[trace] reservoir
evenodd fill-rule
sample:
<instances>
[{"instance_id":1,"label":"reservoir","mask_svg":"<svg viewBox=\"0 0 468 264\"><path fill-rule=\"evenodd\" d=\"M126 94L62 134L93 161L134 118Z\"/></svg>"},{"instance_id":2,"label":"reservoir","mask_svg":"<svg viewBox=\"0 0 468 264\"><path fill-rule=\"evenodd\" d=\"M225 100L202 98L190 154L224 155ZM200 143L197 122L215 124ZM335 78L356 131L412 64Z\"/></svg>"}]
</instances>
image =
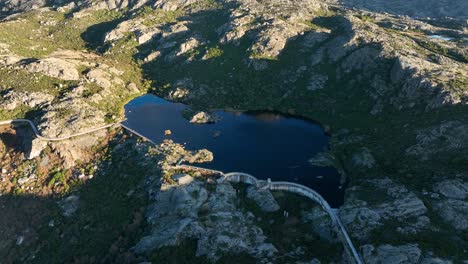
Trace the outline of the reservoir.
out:
<instances>
[{"instance_id":1,"label":"reservoir","mask_svg":"<svg viewBox=\"0 0 468 264\"><path fill-rule=\"evenodd\" d=\"M309 187L320 193L329 203L333 207L339 207L343 202L344 188L340 183L341 176L335 168L329 167L318 167L310 164L309 159L316 154L327 150L329 139L320 125L312 121L271 112L243 112L215 111L220 120L214 123L202 124L192 124L181 114L189 107L183 104L170 102L152 95L144 95L133 100L126 105L125 110L127 119L124 124L157 143L161 143L165 139L170 139L177 143L183 144L189 150L209 149L214 155L214 159L211 163L194 164L201 167L218 170L225 172L246 172L260 179L270 178L274 181L286 181L295 182ZM165 135L165 130L171 130L171 135Z\"/></svg>"}]
</instances>

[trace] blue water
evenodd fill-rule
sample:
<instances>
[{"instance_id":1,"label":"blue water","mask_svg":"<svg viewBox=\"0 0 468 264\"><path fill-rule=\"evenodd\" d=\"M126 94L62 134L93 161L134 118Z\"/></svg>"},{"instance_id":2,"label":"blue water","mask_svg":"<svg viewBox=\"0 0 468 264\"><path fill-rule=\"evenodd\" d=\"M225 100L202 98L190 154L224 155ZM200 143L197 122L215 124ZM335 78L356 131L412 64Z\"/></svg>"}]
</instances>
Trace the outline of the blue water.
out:
<instances>
[{"instance_id":1,"label":"blue water","mask_svg":"<svg viewBox=\"0 0 468 264\"><path fill-rule=\"evenodd\" d=\"M454 38L446 36L440 35L430 35L427 37L435 39L439 39L447 41L452 41Z\"/></svg>"},{"instance_id":2,"label":"blue water","mask_svg":"<svg viewBox=\"0 0 468 264\"><path fill-rule=\"evenodd\" d=\"M129 102L125 107L127 120L124 124L159 144L165 139L171 139L177 143L185 144L187 149L196 150L205 148L213 152L214 160L209 163L198 164L199 166L228 172L246 172L260 179L270 178L274 181L287 181L296 182L312 188L322 194L332 207L337 207L343 203L344 190L340 184L340 174L333 168L316 167L311 165L308 160L316 154L327 149L329 139L319 124L313 122L269 112L235 112L219 111L215 113L221 117L220 121L213 124L192 124L182 116L182 112L188 106L177 103L172 103L151 95L146 95ZM163 132L168 129L173 133L167 137Z\"/></svg>"}]
</instances>

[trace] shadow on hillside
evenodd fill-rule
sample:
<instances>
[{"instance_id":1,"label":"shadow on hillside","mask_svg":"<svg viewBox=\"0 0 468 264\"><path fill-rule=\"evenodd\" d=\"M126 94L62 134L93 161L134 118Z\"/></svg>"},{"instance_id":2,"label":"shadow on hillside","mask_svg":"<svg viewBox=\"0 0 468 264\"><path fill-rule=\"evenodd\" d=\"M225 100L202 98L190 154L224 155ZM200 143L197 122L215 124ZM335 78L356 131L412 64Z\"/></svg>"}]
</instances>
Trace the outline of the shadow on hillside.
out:
<instances>
[{"instance_id":1,"label":"shadow on hillside","mask_svg":"<svg viewBox=\"0 0 468 264\"><path fill-rule=\"evenodd\" d=\"M106 50L109 46L104 43L105 34L113 29L120 23L126 19L124 15L123 17L115 19L111 21L99 23L91 26L86 29L86 31L81 34L81 38L86 42L86 48L102 53Z\"/></svg>"},{"instance_id":2,"label":"shadow on hillside","mask_svg":"<svg viewBox=\"0 0 468 264\"><path fill-rule=\"evenodd\" d=\"M93 262L106 263L136 263L143 261L129 250L135 245L145 228L144 213L148 198L141 184L143 179L148 178L148 173L155 173L154 164L149 162L142 165L142 158L134 149L136 139L118 135L103 149L100 163L93 163L89 166L85 164L62 172L66 175L70 172L72 177L65 182L56 177L57 169L54 156L46 149L47 154L30 161L23 161L4 167L8 173L2 176L3 180L0 184L4 193L0 198L0 208L2 208L0 234L0 257L3 263L89 263ZM8 160L24 150L25 141L32 139L1 133L0 137L8 149ZM64 198L71 195L79 197L77 211L69 217L63 215L59 204L64 204ZM81 168L92 168L94 164L98 165L91 180L81 181L74 177L74 170ZM32 179L20 187L18 181L22 176L10 177L12 172L22 173L24 165L29 168L28 177ZM65 185L69 186L73 192L65 194L54 194L55 190L62 190ZM29 194L28 187L34 187L34 194ZM50 184L54 178L54 184Z\"/></svg>"},{"instance_id":3,"label":"shadow on hillside","mask_svg":"<svg viewBox=\"0 0 468 264\"><path fill-rule=\"evenodd\" d=\"M374 12L380 12L389 13L393 15L408 16L418 18L423 18L442 19L449 17L464 20L468 18L466 11L468 8L468 2L463 0L451 0L449 5L447 1L431 0L412 0L414 1L398 0L391 1L381 0L366 1L356 0L340 0L339 2L345 6L357 8Z\"/></svg>"},{"instance_id":4,"label":"shadow on hillside","mask_svg":"<svg viewBox=\"0 0 468 264\"><path fill-rule=\"evenodd\" d=\"M239 40L238 44L218 44L221 36L216 31L228 21L229 13L224 10L201 11L188 17L179 18L179 21L187 21L188 32L175 33L138 47L139 52L134 59L142 60L152 52L157 51L161 53L157 58L142 65L144 78L154 81L154 90L150 91L159 95L167 96L168 91L181 83L195 93L201 90L204 96L198 97L189 103L205 107L231 107L241 109L266 109L284 105L284 98L296 87L306 86L311 59L312 55L319 47L305 47L303 43L306 37L316 33L311 30L302 35L290 38L278 58L265 58L252 56L251 47L261 36L267 25L249 31ZM353 37L350 21L338 16L320 18L313 22L332 30L328 41L336 37L341 37L344 43ZM177 55L178 46L187 41L191 37L199 38L203 44L181 55ZM170 48L165 48L164 43L178 43ZM208 57L205 55L218 50L217 56ZM283 83L290 75L295 79L288 83ZM256 67L262 68L266 64L266 70L255 70ZM316 67L318 71L328 71L328 69ZM296 73L305 67L306 71ZM260 24L266 21L256 21ZM189 83L183 82L189 78ZM284 106L281 110L285 112Z\"/></svg>"}]
</instances>

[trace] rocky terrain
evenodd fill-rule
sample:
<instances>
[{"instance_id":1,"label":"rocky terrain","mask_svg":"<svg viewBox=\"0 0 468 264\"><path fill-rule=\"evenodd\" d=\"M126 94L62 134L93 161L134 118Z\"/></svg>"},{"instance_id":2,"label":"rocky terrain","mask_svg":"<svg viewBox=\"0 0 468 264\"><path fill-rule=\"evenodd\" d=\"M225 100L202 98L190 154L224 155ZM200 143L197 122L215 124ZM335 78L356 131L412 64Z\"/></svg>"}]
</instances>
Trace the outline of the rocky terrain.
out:
<instances>
[{"instance_id":1,"label":"rocky terrain","mask_svg":"<svg viewBox=\"0 0 468 264\"><path fill-rule=\"evenodd\" d=\"M468 260L468 146L468 41L466 1L401 1L390 5L387 1L253 0L158 0L14 1L1 1L0 45L0 120L23 117L34 120L44 137L60 137L121 120L125 102L148 91L173 101L184 102L199 110L188 119L196 123L216 122L216 118L208 114L210 109L273 110L314 119L328 127L331 135L330 150L314 158L314 162L334 164L348 181L345 203L338 211L365 263L462 263ZM115 129L65 141L45 142L33 138L27 129L17 126L0 130L1 202L11 219L38 219L17 223L10 231L1 231L0 255L8 262L43 261L45 252L66 239L69 246L78 250L83 243L93 240L73 257L60 250L51 260L65 259L84 263L117 261L136 263L176 255L175 263L205 261L230 263L234 256L247 262L300 263L335 263L346 261L332 231L328 232L322 212L308 202L309 207L289 208L287 200L300 198L255 191L218 181L213 175L194 175L172 170L170 165L183 158L190 162L212 160L209 150L189 152L175 142L165 142L154 149ZM123 204L115 203L101 195L103 186ZM291 231L286 244L277 233L283 230ZM23 217L31 207L46 208ZM100 214L99 200L110 209ZM127 153L134 153L133 163L126 161ZM285 218L283 210L291 211L293 217ZM106 222L117 231L107 232ZM116 175L115 183L107 184L109 178Z\"/></svg>"}]
</instances>

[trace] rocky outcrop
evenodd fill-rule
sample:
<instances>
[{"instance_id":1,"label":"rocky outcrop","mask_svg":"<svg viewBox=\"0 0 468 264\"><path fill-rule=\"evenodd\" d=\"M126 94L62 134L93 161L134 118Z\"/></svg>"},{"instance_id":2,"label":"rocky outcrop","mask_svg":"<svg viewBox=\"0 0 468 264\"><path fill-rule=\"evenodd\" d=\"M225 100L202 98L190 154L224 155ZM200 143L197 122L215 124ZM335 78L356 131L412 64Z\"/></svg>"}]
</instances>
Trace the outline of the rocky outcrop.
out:
<instances>
[{"instance_id":1,"label":"rocky outcrop","mask_svg":"<svg viewBox=\"0 0 468 264\"><path fill-rule=\"evenodd\" d=\"M460 200L449 199L445 201L435 203L434 208L438 213L444 221L448 223L458 230L468 230L468 221L466 217L468 213L468 202Z\"/></svg>"},{"instance_id":2,"label":"rocky outcrop","mask_svg":"<svg viewBox=\"0 0 468 264\"><path fill-rule=\"evenodd\" d=\"M26 106L29 108L33 108L48 105L54 98L54 96L45 93L37 92L18 92L14 90L8 90L0 99L1 104L0 107L6 110L13 110L18 107L22 105Z\"/></svg>"},{"instance_id":3,"label":"rocky outcrop","mask_svg":"<svg viewBox=\"0 0 468 264\"><path fill-rule=\"evenodd\" d=\"M402 16L407 16L423 18L427 17L438 18L450 17L462 20L468 18L467 14L461 11L468 9L468 4L462 0L449 1L429 0L430 1L419 0L408 2L409 1L400 0L390 3L383 0L368 1L352 0L337 0L337 2L349 7L359 8L381 12L391 13Z\"/></svg>"},{"instance_id":4,"label":"rocky outcrop","mask_svg":"<svg viewBox=\"0 0 468 264\"><path fill-rule=\"evenodd\" d=\"M169 245L177 245L185 238L198 238L196 256L205 256L210 260L215 261L225 254L235 254L244 253L261 258L270 257L277 251L272 244L266 243L266 238L261 229L255 223L253 214L239 211L236 204L237 193L229 183L218 183L212 192L205 189L205 183L184 174L176 177L178 183L174 185L163 185L159 194L147 213L147 219L151 226L151 233L145 237L134 247L134 251L141 253L146 252Z\"/></svg>"},{"instance_id":5,"label":"rocky outcrop","mask_svg":"<svg viewBox=\"0 0 468 264\"><path fill-rule=\"evenodd\" d=\"M30 149L29 150L26 154L25 157L27 159L33 159L39 156L42 152L47 146L47 142L37 138L32 140Z\"/></svg>"},{"instance_id":6,"label":"rocky outcrop","mask_svg":"<svg viewBox=\"0 0 468 264\"><path fill-rule=\"evenodd\" d=\"M79 197L75 195L72 195L65 198L61 201L60 200L59 205L62 210L62 214L67 217L70 217L74 215L75 213L79 208L80 199Z\"/></svg>"},{"instance_id":7,"label":"rocky outcrop","mask_svg":"<svg viewBox=\"0 0 468 264\"><path fill-rule=\"evenodd\" d=\"M417 245L413 244L408 244L399 246L387 245L389 244L376 247L369 245L365 245L361 247L362 255L365 263L372 264L388 264L405 264L418 263L421 256L421 251Z\"/></svg>"},{"instance_id":8,"label":"rocky outcrop","mask_svg":"<svg viewBox=\"0 0 468 264\"><path fill-rule=\"evenodd\" d=\"M450 199L456 199L463 200L467 198L468 198L468 183L458 179L453 179L455 180L446 180L441 182L434 185L434 191L435 191Z\"/></svg>"},{"instance_id":9,"label":"rocky outcrop","mask_svg":"<svg viewBox=\"0 0 468 264\"><path fill-rule=\"evenodd\" d=\"M273 196L269 190L265 189L266 190L259 189L253 186L249 186L247 189L247 198L251 199L259 206L262 211L269 212L274 212L279 210L280 208L278 204Z\"/></svg>"},{"instance_id":10,"label":"rocky outcrop","mask_svg":"<svg viewBox=\"0 0 468 264\"><path fill-rule=\"evenodd\" d=\"M328 213L323 210L319 207L314 207L311 211L307 211L303 212L303 221L310 224L318 235L319 235L321 239L334 242L338 242L337 232L333 223Z\"/></svg>"},{"instance_id":11,"label":"rocky outcrop","mask_svg":"<svg viewBox=\"0 0 468 264\"><path fill-rule=\"evenodd\" d=\"M353 164L358 167L370 169L370 168L374 167L374 166L376 162L373 156L368 148L362 148L361 151L353 155L352 160Z\"/></svg>"},{"instance_id":12,"label":"rocky outcrop","mask_svg":"<svg viewBox=\"0 0 468 264\"><path fill-rule=\"evenodd\" d=\"M194 115L193 116L190 120L191 123L203 124L208 123L214 123L218 121L219 119L219 117L213 114L211 114L201 111L203 112L199 112Z\"/></svg>"},{"instance_id":13,"label":"rocky outcrop","mask_svg":"<svg viewBox=\"0 0 468 264\"><path fill-rule=\"evenodd\" d=\"M77 80L81 77L76 67L77 65L71 62L58 58L47 58L43 59L29 63L24 64L23 68L30 72L38 72L48 76L53 77L64 80Z\"/></svg>"},{"instance_id":14,"label":"rocky outcrop","mask_svg":"<svg viewBox=\"0 0 468 264\"><path fill-rule=\"evenodd\" d=\"M366 188L372 188L379 192L384 192L385 195L381 194L378 196L385 196L371 204L356 197L359 193L360 188L355 186L353 191L355 194L347 198L345 205L340 208L339 213L343 222L354 237L365 240L369 236L371 231L385 224L385 221L389 221L404 223L394 231L404 234L413 234L417 233L429 225L430 221L426 215L427 209L424 203L413 193L403 186L395 183L387 178L371 181L370 185L366 185ZM417 219L414 221L410 220Z\"/></svg>"},{"instance_id":15,"label":"rocky outcrop","mask_svg":"<svg viewBox=\"0 0 468 264\"><path fill-rule=\"evenodd\" d=\"M5 16L17 13L39 8L48 5L52 6L53 5L60 5L67 1L65 0L6 0L1 2L0 3L0 19L4 17Z\"/></svg>"},{"instance_id":16,"label":"rocky outcrop","mask_svg":"<svg viewBox=\"0 0 468 264\"><path fill-rule=\"evenodd\" d=\"M435 126L423 129L417 132L416 139L416 144L406 149L407 155L415 156L422 160L427 160L434 156L435 154L453 151L464 147L468 139L468 127L460 121L443 121L443 122Z\"/></svg>"}]
</instances>

